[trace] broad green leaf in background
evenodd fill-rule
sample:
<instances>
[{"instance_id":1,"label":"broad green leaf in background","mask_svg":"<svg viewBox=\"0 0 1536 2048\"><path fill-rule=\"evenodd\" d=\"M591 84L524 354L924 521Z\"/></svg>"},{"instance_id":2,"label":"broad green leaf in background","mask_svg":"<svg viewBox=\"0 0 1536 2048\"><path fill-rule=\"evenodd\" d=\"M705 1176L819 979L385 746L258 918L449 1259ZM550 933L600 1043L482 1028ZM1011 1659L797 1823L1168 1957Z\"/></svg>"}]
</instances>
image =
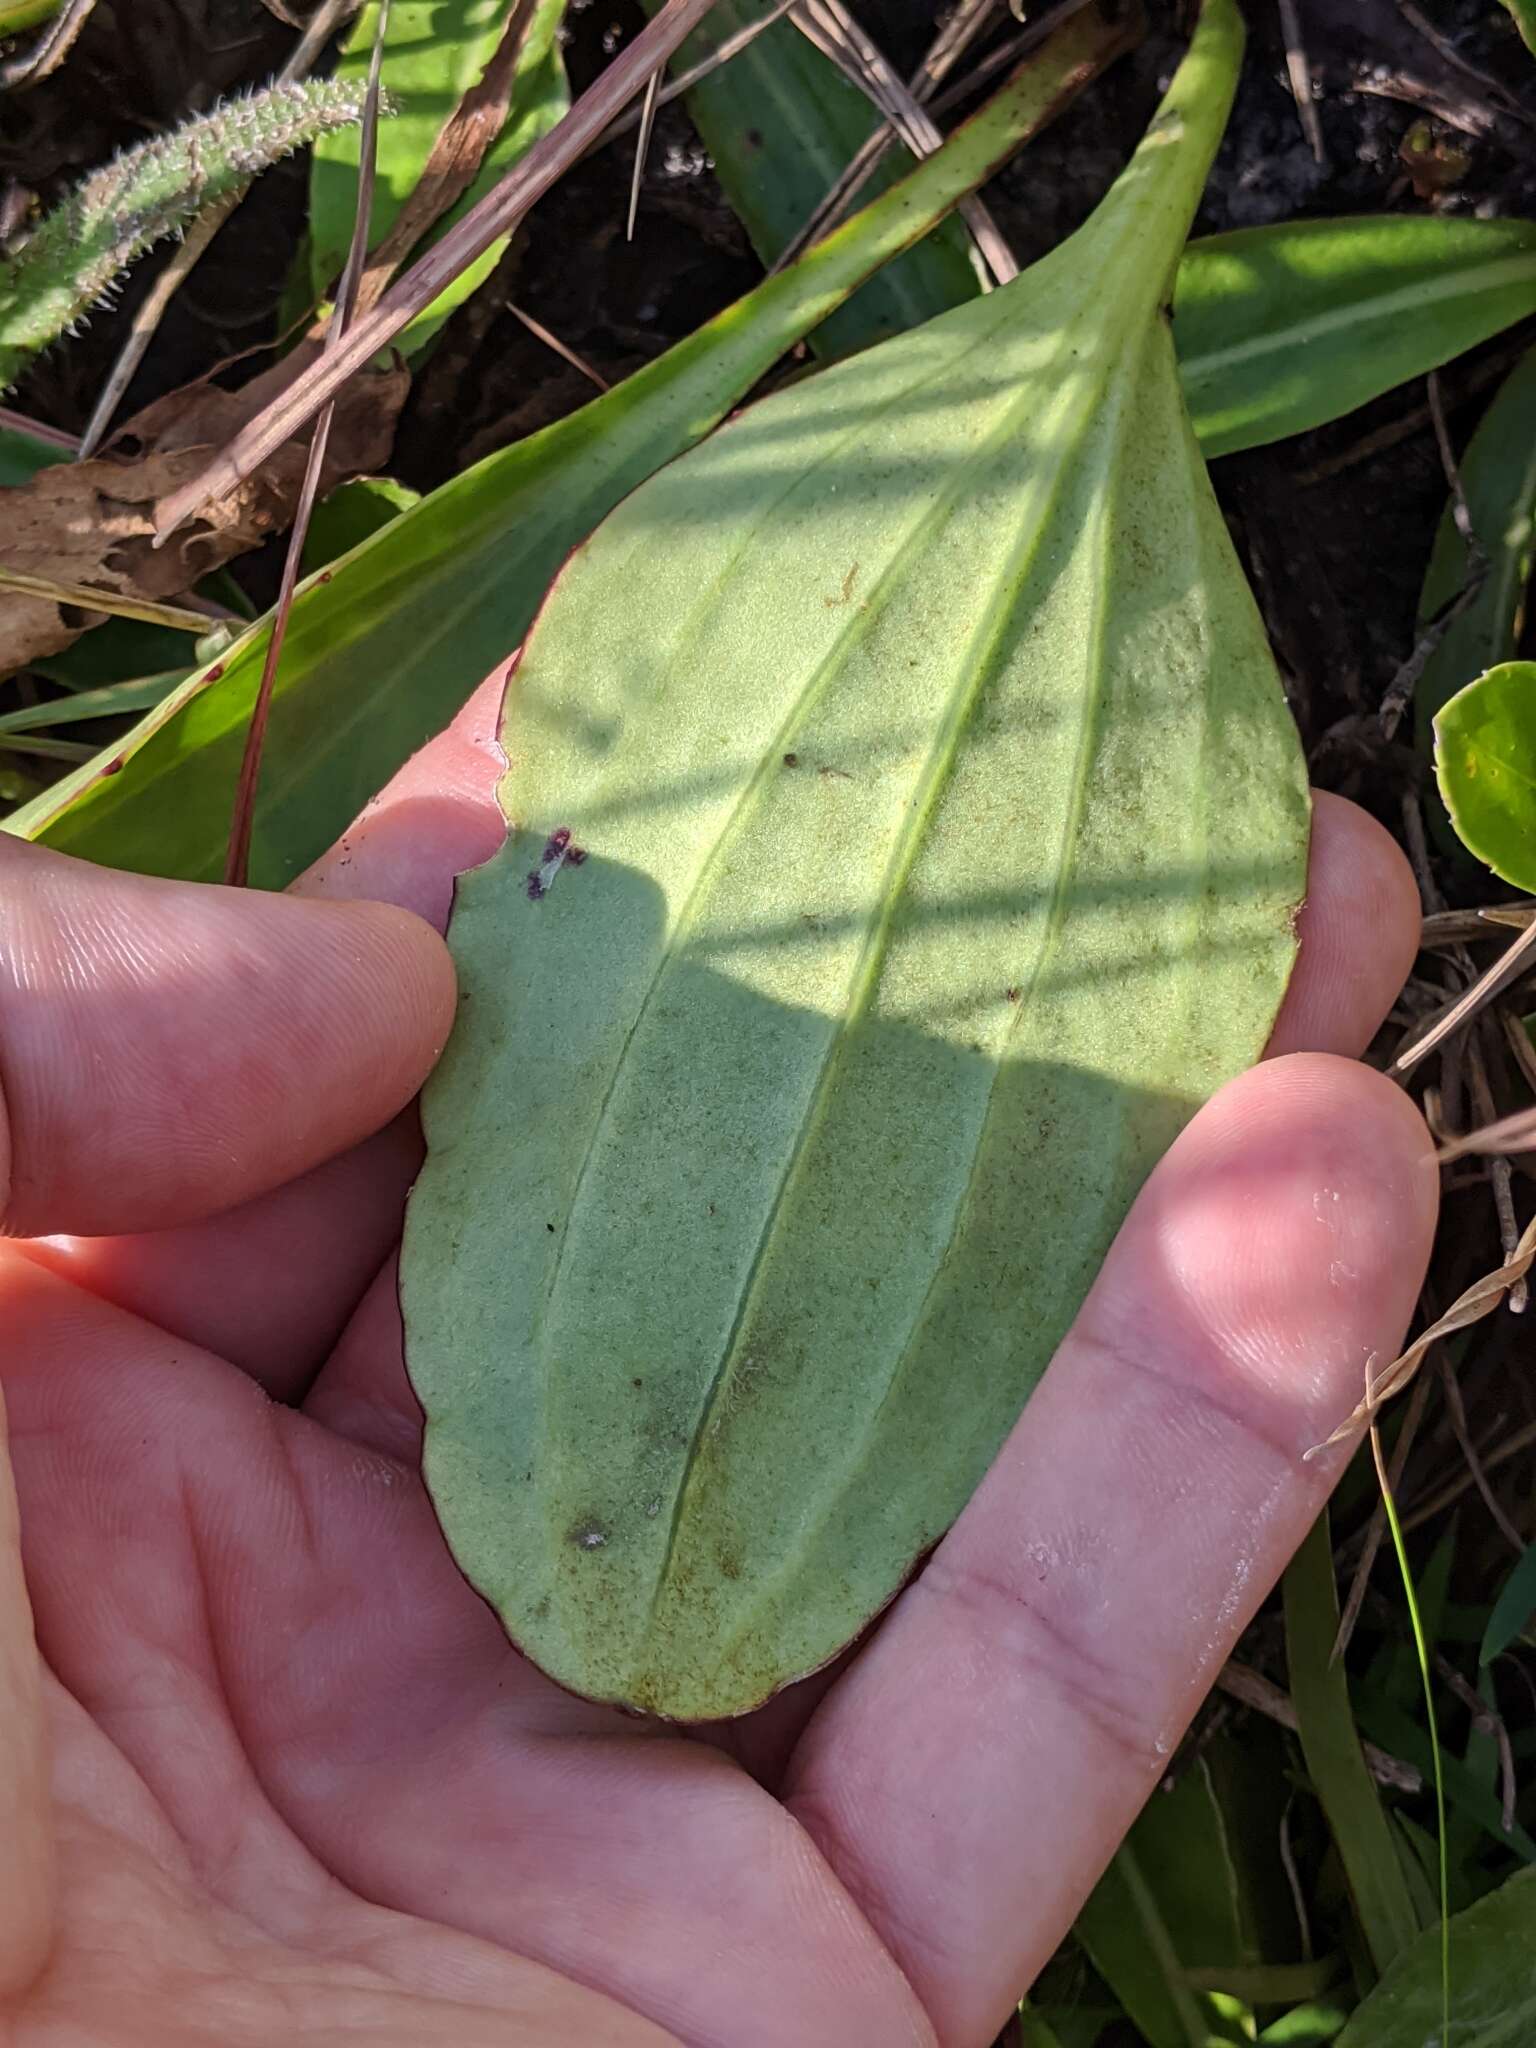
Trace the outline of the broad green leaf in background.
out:
<instances>
[{"instance_id":1,"label":"broad green leaf in background","mask_svg":"<svg viewBox=\"0 0 1536 2048\"><path fill-rule=\"evenodd\" d=\"M315 508L305 540L302 558L303 571L307 575L327 565L356 548L421 501L420 493L387 477L365 477L343 483Z\"/></svg>"},{"instance_id":2,"label":"broad green leaf in background","mask_svg":"<svg viewBox=\"0 0 1536 2048\"><path fill-rule=\"evenodd\" d=\"M1434 723L1436 773L1440 791L1457 834L1468 849L1503 879L1526 891L1536 891L1536 662L1514 661L1497 665L1456 694L1442 708Z\"/></svg>"},{"instance_id":3,"label":"broad green leaf in background","mask_svg":"<svg viewBox=\"0 0 1536 2048\"><path fill-rule=\"evenodd\" d=\"M1471 526L1488 561L1488 572L1469 605L1453 618L1422 671L1413 697L1417 727L1426 753L1432 745L1432 720L1449 698L1486 670L1513 656L1517 649L1536 536L1536 349L1530 350L1501 385L1460 460L1459 468ZM1449 504L1438 530L1419 605L1419 623L1422 628L1462 591L1474 568Z\"/></svg>"},{"instance_id":4,"label":"broad green leaf in background","mask_svg":"<svg viewBox=\"0 0 1536 2048\"><path fill-rule=\"evenodd\" d=\"M1521 1871L1451 1922L1451 2042L1455 2048L1523 2048L1536 2037L1536 1871ZM1433 1928L1418 1938L1355 2012L1338 2038L1338 2048L1424 2048L1440 2043L1442 1983L1439 1931Z\"/></svg>"},{"instance_id":5,"label":"broad green leaf in background","mask_svg":"<svg viewBox=\"0 0 1536 2048\"><path fill-rule=\"evenodd\" d=\"M1144 144L1086 227L1016 282L769 398L632 494L564 568L506 699L508 845L461 886L453 933L466 1001L427 1100L429 1156L411 1206L402 1281L411 1374L429 1416L424 1467L450 1546L526 1653L573 1691L686 1721L740 1712L833 1656L883 1604L968 1498L1072 1317L1138 1184L1197 1102L1259 1054L1290 971L1308 836L1304 765L1264 636L1184 413L1163 304L1231 99L1243 34L1232 0L1211 0Z\"/></svg>"},{"instance_id":6,"label":"broad green leaf in background","mask_svg":"<svg viewBox=\"0 0 1536 2048\"><path fill-rule=\"evenodd\" d=\"M781 19L687 93L687 109L710 153L727 197L764 263L773 263L809 217L880 121L868 98L787 19ZM810 345L820 355L837 357L891 336L978 294L979 284L966 233L953 217L940 224L911 252L887 265L814 333ZM679 74L705 58L729 36L771 11L773 0L719 0L673 62ZM893 144L865 187L866 198L891 187L911 168L913 160L904 148ZM648 14L657 12L662 0L644 0Z\"/></svg>"},{"instance_id":7,"label":"broad green leaf in background","mask_svg":"<svg viewBox=\"0 0 1536 2048\"><path fill-rule=\"evenodd\" d=\"M380 128L369 247L381 243L419 181L440 130L495 53L513 9L513 0L394 0L385 34L383 84L392 116ZM569 98L556 40L565 0L539 0L526 32L505 127L486 155L475 181L426 238L433 242L483 195L567 110ZM313 155L307 256L312 300L330 292L344 263L356 214L359 137L328 137ZM397 341L402 353L411 356L489 275L506 247L502 240L474 264ZM359 16L337 65L337 76L365 80L371 59L378 8L375 0Z\"/></svg>"},{"instance_id":8,"label":"broad green leaf in background","mask_svg":"<svg viewBox=\"0 0 1536 2048\"><path fill-rule=\"evenodd\" d=\"M1284 1576L1283 1591L1289 1682L1303 1753L1347 1877L1352 1903L1376 1973L1380 1973L1415 1940L1419 1924L1388 1821L1366 1766L1354 1720L1344 1664L1331 1656L1340 1620L1326 1509L1313 1527Z\"/></svg>"},{"instance_id":9,"label":"broad green leaf in background","mask_svg":"<svg viewBox=\"0 0 1536 2048\"><path fill-rule=\"evenodd\" d=\"M1257 2037L1263 2048L1322 2048L1335 2040L1346 2022L1348 2008L1342 2003L1327 1998L1302 2004L1269 2025Z\"/></svg>"},{"instance_id":10,"label":"broad green leaf in background","mask_svg":"<svg viewBox=\"0 0 1536 2048\"><path fill-rule=\"evenodd\" d=\"M1208 456L1274 441L1333 419L1413 376L1427 371L1536 310L1536 223L1517 220L1482 221L1428 216L1299 221L1197 241L1181 269L1174 298L1175 335L1184 363L1187 399Z\"/></svg>"},{"instance_id":11,"label":"broad green leaf in background","mask_svg":"<svg viewBox=\"0 0 1536 2048\"><path fill-rule=\"evenodd\" d=\"M1527 48L1536 54L1536 0L1503 0L1503 4L1511 15Z\"/></svg>"},{"instance_id":12,"label":"broad green leaf in background","mask_svg":"<svg viewBox=\"0 0 1536 2048\"><path fill-rule=\"evenodd\" d=\"M517 647L559 562L628 490L704 434L792 346L882 262L903 250L1037 128L1120 44L1105 25L1083 16L1067 25L922 167L812 251L610 393L453 480L301 590L292 611L266 744L251 874L262 886L280 886L321 853L397 767L463 704L476 684ZM111 866L211 880L221 874L233 794L267 641L263 622L146 718L129 739L4 821L7 829Z\"/></svg>"},{"instance_id":13,"label":"broad green leaf in background","mask_svg":"<svg viewBox=\"0 0 1536 2048\"><path fill-rule=\"evenodd\" d=\"M1506 1578L1490 1612L1479 1653L1479 1665L1486 1669L1523 1633L1536 1613L1536 1544L1532 1544L1517 1561Z\"/></svg>"}]
</instances>

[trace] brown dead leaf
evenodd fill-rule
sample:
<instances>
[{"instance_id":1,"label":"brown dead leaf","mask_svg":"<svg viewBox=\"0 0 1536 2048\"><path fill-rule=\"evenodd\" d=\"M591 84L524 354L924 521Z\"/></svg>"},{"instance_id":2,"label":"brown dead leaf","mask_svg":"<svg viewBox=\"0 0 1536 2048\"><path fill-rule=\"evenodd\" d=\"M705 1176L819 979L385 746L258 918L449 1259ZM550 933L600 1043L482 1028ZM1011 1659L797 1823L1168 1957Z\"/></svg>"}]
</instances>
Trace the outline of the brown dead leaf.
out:
<instances>
[{"instance_id":1,"label":"brown dead leaf","mask_svg":"<svg viewBox=\"0 0 1536 2048\"><path fill-rule=\"evenodd\" d=\"M205 506L196 519L157 550L152 543L157 502L196 475L219 449L319 355L318 345L305 342L280 364L234 393L203 383L169 394L125 424L109 452L85 462L51 467L21 486L0 490L0 564L60 583L85 584L152 601L181 597L209 572L288 528L302 483L307 452L304 441L288 442L224 498ZM404 369L363 372L340 393L321 486L326 492L349 477L386 468L409 379ZM67 647L106 617L0 588L0 674Z\"/></svg>"}]
</instances>

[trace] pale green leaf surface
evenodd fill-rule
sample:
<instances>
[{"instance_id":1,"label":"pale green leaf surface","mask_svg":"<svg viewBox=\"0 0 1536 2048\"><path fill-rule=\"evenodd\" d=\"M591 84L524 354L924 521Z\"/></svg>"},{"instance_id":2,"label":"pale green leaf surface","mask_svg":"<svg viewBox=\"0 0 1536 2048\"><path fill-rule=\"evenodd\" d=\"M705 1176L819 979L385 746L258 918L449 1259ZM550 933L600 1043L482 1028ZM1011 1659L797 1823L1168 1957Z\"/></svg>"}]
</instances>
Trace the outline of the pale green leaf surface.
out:
<instances>
[{"instance_id":1,"label":"pale green leaf surface","mask_svg":"<svg viewBox=\"0 0 1536 2048\"><path fill-rule=\"evenodd\" d=\"M1427 752L1431 740L1433 719L1448 699L1486 670L1515 655L1536 538L1536 349L1531 349L1503 382L1461 457L1459 469L1471 525L1488 560L1488 570L1473 599L1451 621L1425 665L1414 693L1415 717ZM1464 589L1473 566L1449 503L1439 527L1419 603L1419 623L1422 628Z\"/></svg>"},{"instance_id":2,"label":"pale green leaf surface","mask_svg":"<svg viewBox=\"0 0 1536 2048\"><path fill-rule=\"evenodd\" d=\"M1521 1871L1450 1922L1451 2042L1454 2048L1525 2048L1536 2036L1536 1871ZM1439 1931L1432 1928L1415 1942L1349 2020L1338 2039L1339 2048L1427 2048L1440 2043L1442 1986Z\"/></svg>"},{"instance_id":3,"label":"pale green leaf surface","mask_svg":"<svg viewBox=\"0 0 1536 2048\"><path fill-rule=\"evenodd\" d=\"M430 1156L412 1204L403 1287L413 1377L428 1412L425 1468L451 1547L527 1653L573 1690L686 1720L739 1712L832 1656L884 1602L969 1496L1073 1315L1136 1187L1197 1102L1261 1051L1291 967L1308 829L1304 767L1263 634L1184 415L1162 302L1229 103L1241 31L1229 0L1208 0L1193 47L1134 161L1086 228L1022 279L765 401L631 495L558 578L507 699L509 844L461 886L453 937L466 1001L427 1104ZM559 864L565 830L589 857Z\"/></svg>"},{"instance_id":4,"label":"pale green leaf surface","mask_svg":"<svg viewBox=\"0 0 1536 2048\"><path fill-rule=\"evenodd\" d=\"M1441 709L1434 723L1436 775L1453 826L1467 848L1503 879L1526 891L1536 891L1536 662L1514 661L1498 664L1451 698Z\"/></svg>"},{"instance_id":5,"label":"pale green leaf surface","mask_svg":"<svg viewBox=\"0 0 1536 2048\"><path fill-rule=\"evenodd\" d=\"M878 124L880 118L864 94L787 19L781 19L688 92L687 104L729 200L760 257L769 264L777 259ZM964 228L952 218L941 224L911 252L888 264L814 333L810 345L818 355L837 357L889 337L978 294L979 284ZM710 14L673 61L676 71L692 68L739 28L769 12L774 0L717 0ZM892 145L864 188L866 198L887 189L912 168L913 158L900 145ZM655 14L662 0L644 0L648 13Z\"/></svg>"},{"instance_id":6,"label":"pale green leaf surface","mask_svg":"<svg viewBox=\"0 0 1536 2048\"><path fill-rule=\"evenodd\" d=\"M411 752L452 716L477 684L517 647L560 561L629 489L708 431L769 367L879 265L905 248L1083 83L1110 44L1103 30L1084 17L1068 25L924 165L819 246L610 393L453 480L300 590L291 617L265 745L251 878L277 887L319 855ZM114 867L214 880L221 874L236 779L264 656L267 626L262 622L147 717L126 741L44 792L4 822L6 829Z\"/></svg>"},{"instance_id":7,"label":"pale green leaf surface","mask_svg":"<svg viewBox=\"0 0 1536 2048\"><path fill-rule=\"evenodd\" d=\"M305 540L301 564L306 575L331 563L363 543L421 501L422 494L387 477L362 477L343 483L315 508Z\"/></svg>"},{"instance_id":8,"label":"pale green leaf surface","mask_svg":"<svg viewBox=\"0 0 1536 2048\"><path fill-rule=\"evenodd\" d=\"M1271 442L1340 416L1413 376L1422 374L1536 310L1536 222L1377 216L1296 222L1210 237L1192 244L1180 271L1174 299L1174 331L1184 365L1186 398L1208 456Z\"/></svg>"}]
</instances>

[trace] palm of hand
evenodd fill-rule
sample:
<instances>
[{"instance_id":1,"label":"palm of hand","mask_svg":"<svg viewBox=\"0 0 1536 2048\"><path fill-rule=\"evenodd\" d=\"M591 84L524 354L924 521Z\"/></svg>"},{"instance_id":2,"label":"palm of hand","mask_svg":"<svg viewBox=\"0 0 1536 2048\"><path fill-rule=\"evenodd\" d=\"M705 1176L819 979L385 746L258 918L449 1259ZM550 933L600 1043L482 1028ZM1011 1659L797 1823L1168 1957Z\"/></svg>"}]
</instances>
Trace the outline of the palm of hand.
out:
<instances>
[{"instance_id":1,"label":"palm of hand","mask_svg":"<svg viewBox=\"0 0 1536 2048\"><path fill-rule=\"evenodd\" d=\"M1251 1078L1198 1122L1143 1197L1068 1348L958 1529L842 1676L811 1683L716 1741L666 1732L563 1696L518 1657L452 1566L414 1471L419 1419L403 1374L390 1247L415 1154L403 1123L241 1208L153 1236L38 1243L0 1260L5 1393L54 1756L52 1812L41 1816L24 1738L13 1750L11 1860L0 1845L0 2021L7 2046L447 2042L984 2043L1071 1918L1235 1636L1333 1476L1295 1461L1348 1404L1364 1353L1391 1344L1411 1300L1433 1202L1410 1112L1361 1069L1300 1060ZM166 928L168 957L224 966L217 1026L162 969L131 1024L158 1079L136 1076L137 1146L170 1124L195 1193L147 1184L145 1215L196 1214L334 1151L405 1099L440 1037L447 990L430 940L382 913L307 985L270 968L252 918L303 923L302 946L335 947L336 913L175 890L67 871L95 906L81 927ZM472 742L484 705L408 772L315 888L440 907L448 875L487 849L489 763ZM1402 881L1368 827L1330 812L1334 870L1379 896L1375 959L1333 963L1319 834L1306 976L1287 1007L1291 1042L1355 1049L1401 974ZM118 1228L66 1194L71 1150L115 1178L63 1093L33 1086L6 1047L18 1227ZM0 1641L0 1709L27 1695L22 1647ZM52 1912L39 1873L49 1826L59 1867ZM1317 1279L1343 1261L1354 1285L1319 1301ZM295 1095L326 1105L282 1129ZM366 1001L381 1045L356 1044ZM1295 1247L1257 1267L1252 1242ZM101 1027L125 1031L121 988ZM1351 1199L1317 1215L1319 1185ZM134 899L105 917L101 890Z\"/></svg>"}]
</instances>

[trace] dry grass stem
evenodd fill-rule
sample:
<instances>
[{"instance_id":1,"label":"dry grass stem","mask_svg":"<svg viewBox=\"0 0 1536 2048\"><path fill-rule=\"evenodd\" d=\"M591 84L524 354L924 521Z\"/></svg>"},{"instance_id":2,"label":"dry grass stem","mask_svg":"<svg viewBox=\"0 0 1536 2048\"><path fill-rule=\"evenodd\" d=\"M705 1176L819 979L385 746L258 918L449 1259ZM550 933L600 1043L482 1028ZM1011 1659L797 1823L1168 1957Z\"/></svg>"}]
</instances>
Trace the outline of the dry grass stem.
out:
<instances>
[{"instance_id":1,"label":"dry grass stem","mask_svg":"<svg viewBox=\"0 0 1536 2048\"><path fill-rule=\"evenodd\" d=\"M226 495L304 427L351 376L380 352L473 262L510 230L604 129L617 110L631 99L707 13L714 0L667 0L667 4L555 127L542 137L496 186L408 270L371 311L351 326L342 342L289 387L186 486L169 494L159 509L156 538L162 543L206 502Z\"/></svg>"}]
</instances>

